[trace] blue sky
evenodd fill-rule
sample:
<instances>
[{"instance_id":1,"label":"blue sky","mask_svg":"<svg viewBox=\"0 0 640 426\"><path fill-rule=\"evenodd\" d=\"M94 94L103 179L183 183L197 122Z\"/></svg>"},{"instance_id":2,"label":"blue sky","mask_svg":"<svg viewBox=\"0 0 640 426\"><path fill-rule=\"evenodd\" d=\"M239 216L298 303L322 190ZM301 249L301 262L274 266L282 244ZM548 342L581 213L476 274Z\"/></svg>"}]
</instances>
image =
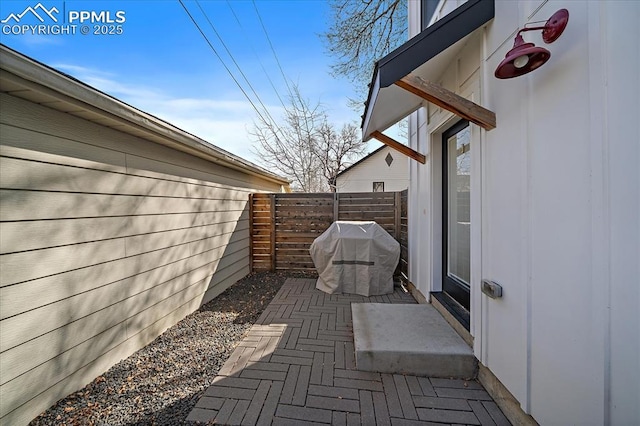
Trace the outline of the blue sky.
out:
<instances>
[{"instance_id":1,"label":"blue sky","mask_svg":"<svg viewBox=\"0 0 640 426\"><path fill-rule=\"evenodd\" d=\"M256 113L201 35L177 0L150 1L4 0L0 3L0 21L40 3L48 10L57 9L58 24L70 25L71 12L109 12L102 15L103 21L125 17L123 22L106 23L106 28L123 34L99 35L91 33L102 28L100 22L78 22L76 13L75 34L33 35L26 33L0 35L2 43L24 54L73 76L142 110L157 116L218 146L252 161L258 162L250 150L251 138L247 133L256 117ZM351 84L345 79L336 79L329 74L330 61L320 36L328 24L328 6L324 0L279 1L269 0L243 1L236 0L200 0L200 5L225 43L273 117L281 117L282 106L267 76L285 100L286 86L256 13L257 7L287 78L298 84L304 96L312 101L321 101L326 107L333 122L338 125L351 121L359 123L361 111L353 111L347 105L347 98L355 96ZM220 55L255 103L259 105L195 1L183 1ZM40 24L36 17L29 13L21 18L19 24ZM80 34L81 26L87 24L90 34ZM41 13L46 25L55 23ZM374 142L370 145L371 151L380 145ZM6 25L16 25L11 19Z\"/></svg>"}]
</instances>

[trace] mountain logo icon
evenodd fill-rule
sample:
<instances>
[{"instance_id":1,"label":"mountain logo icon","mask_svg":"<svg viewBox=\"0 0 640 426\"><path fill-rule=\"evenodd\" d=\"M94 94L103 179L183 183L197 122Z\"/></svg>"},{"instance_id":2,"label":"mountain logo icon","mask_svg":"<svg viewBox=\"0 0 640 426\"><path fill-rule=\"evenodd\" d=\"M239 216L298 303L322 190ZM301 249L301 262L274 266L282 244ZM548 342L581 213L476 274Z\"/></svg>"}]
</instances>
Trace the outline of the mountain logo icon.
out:
<instances>
[{"instance_id":1,"label":"mountain logo icon","mask_svg":"<svg viewBox=\"0 0 640 426\"><path fill-rule=\"evenodd\" d=\"M55 7L48 9L40 3L38 3L33 7L29 6L21 13L17 14L13 13L9 14L6 18L0 21L2 24L6 24L13 20L15 23L19 23L25 15L30 14L34 16L42 23L46 22L43 16L49 17L48 18L57 23L58 21L57 17L53 14L59 13L59 10Z\"/></svg>"}]
</instances>

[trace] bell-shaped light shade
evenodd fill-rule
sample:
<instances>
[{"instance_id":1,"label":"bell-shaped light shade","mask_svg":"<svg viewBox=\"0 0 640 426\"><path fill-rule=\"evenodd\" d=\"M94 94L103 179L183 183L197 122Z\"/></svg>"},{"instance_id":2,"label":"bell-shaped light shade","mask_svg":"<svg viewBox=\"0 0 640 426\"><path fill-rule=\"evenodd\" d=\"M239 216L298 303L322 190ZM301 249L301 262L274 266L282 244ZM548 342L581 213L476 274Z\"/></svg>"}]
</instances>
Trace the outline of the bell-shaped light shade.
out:
<instances>
[{"instance_id":1,"label":"bell-shaped light shade","mask_svg":"<svg viewBox=\"0 0 640 426\"><path fill-rule=\"evenodd\" d=\"M495 72L495 77L502 79L506 79L520 76L530 72L538 68L550 59L551 53L546 49L541 47L537 47L532 43L525 43L521 35L517 35L514 46L507 54L504 60L498 66Z\"/></svg>"}]
</instances>

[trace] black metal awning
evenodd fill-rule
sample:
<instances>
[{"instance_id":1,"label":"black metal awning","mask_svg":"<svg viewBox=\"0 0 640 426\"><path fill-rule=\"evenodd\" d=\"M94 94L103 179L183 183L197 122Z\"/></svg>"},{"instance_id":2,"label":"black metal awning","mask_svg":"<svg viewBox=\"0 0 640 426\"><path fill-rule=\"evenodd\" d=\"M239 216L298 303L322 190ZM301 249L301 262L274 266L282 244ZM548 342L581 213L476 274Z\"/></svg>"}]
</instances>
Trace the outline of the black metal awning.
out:
<instances>
[{"instance_id":1,"label":"black metal awning","mask_svg":"<svg viewBox=\"0 0 640 426\"><path fill-rule=\"evenodd\" d=\"M491 113L464 99L449 100L451 96L459 98L454 94L428 81L439 77L462 46L471 33L493 19L495 11L494 0L470 0L465 3L381 59L376 63L363 118L362 127L364 140L379 136L381 132L416 110L427 101L435 102L461 116L465 116L465 111L469 108L479 107L485 116L478 121L490 120ZM437 100L453 104L452 109L440 104ZM489 123L490 128L495 127L495 116L493 116L493 126ZM472 111L470 121L479 122L474 119ZM459 105L456 101L467 101ZM445 91L444 96L439 93Z\"/></svg>"}]
</instances>

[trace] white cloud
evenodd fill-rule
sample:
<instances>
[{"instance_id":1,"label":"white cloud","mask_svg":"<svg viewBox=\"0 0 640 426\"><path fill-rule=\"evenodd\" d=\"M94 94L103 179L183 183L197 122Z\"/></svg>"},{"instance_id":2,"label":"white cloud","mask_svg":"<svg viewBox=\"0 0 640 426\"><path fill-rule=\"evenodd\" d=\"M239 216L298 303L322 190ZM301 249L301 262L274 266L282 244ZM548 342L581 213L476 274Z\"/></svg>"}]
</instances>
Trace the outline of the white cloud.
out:
<instances>
[{"instance_id":1,"label":"white cloud","mask_svg":"<svg viewBox=\"0 0 640 426\"><path fill-rule=\"evenodd\" d=\"M246 102L230 100L215 100L205 99L183 98L178 99L171 99L166 101L165 103L168 107L182 109L197 111L202 111L204 115L208 110L219 110L229 112L233 114L241 113L245 113L253 111L248 103Z\"/></svg>"},{"instance_id":2,"label":"white cloud","mask_svg":"<svg viewBox=\"0 0 640 426\"><path fill-rule=\"evenodd\" d=\"M63 45L63 39L58 36L52 36L33 34L22 34L19 36L7 36L10 37L20 37L20 42L21 42L28 46L40 46Z\"/></svg>"},{"instance_id":3,"label":"white cloud","mask_svg":"<svg viewBox=\"0 0 640 426\"><path fill-rule=\"evenodd\" d=\"M248 130L252 125L256 113L248 102L231 99L193 98L176 97L161 89L129 84L120 80L119 76L111 73L70 64L55 64L52 66L72 75L80 80L145 112L158 117L179 128L197 136L223 149L256 163L258 159L251 153L251 141ZM267 106L273 114L279 113L281 108Z\"/></svg>"},{"instance_id":4,"label":"white cloud","mask_svg":"<svg viewBox=\"0 0 640 426\"><path fill-rule=\"evenodd\" d=\"M51 65L54 68L59 69L72 75L85 83L120 99L130 104L129 100L157 100L163 96L158 91L153 89L130 85L117 81L118 76L114 74L103 71L76 65L61 63Z\"/></svg>"},{"instance_id":5,"label":"white cloud","mask_svg":"<svg viewBox=\"0 0 640 426\"><path fill-rule=\"evenodd\" d=\"M79 76L83 76L89 78L100 75L104 76L113 75L100 70L91 69L86 67L71 64L63 63L54 63L50 65L54 68L72 73L73 73Z\"/></svg>"},{"instance_id":6,"label":"white cloud","mask_svg":"<svg viewBox=\"0 0 640 426\"><path fill-rule=\"evenodd\" d=\"M249 131L252 127L257 115L250 103L243 98L239 100L228 95L217 93L203 93L201 97L181 97L169 92L170 87L175 90L176 85L167 85L165 89L127 83L121 75L110 72L67 63L58 63L51 66L63 71L96 88L132 106L166 121L175 126L256 164L261 162L251 151L253 143ZM346 97L339 98L327 96L326 88L309 89L315 96L319 96L321 104L326 108L331 121L339 127L348 122L353 121L353 117L357 115L347 106ZM266 104L271 116L278 121L282 116L283 108L279 102L274 100L277 104ZM325 86L332 83L314 81L319 86Z\"/></svg>"}]
</instances>

